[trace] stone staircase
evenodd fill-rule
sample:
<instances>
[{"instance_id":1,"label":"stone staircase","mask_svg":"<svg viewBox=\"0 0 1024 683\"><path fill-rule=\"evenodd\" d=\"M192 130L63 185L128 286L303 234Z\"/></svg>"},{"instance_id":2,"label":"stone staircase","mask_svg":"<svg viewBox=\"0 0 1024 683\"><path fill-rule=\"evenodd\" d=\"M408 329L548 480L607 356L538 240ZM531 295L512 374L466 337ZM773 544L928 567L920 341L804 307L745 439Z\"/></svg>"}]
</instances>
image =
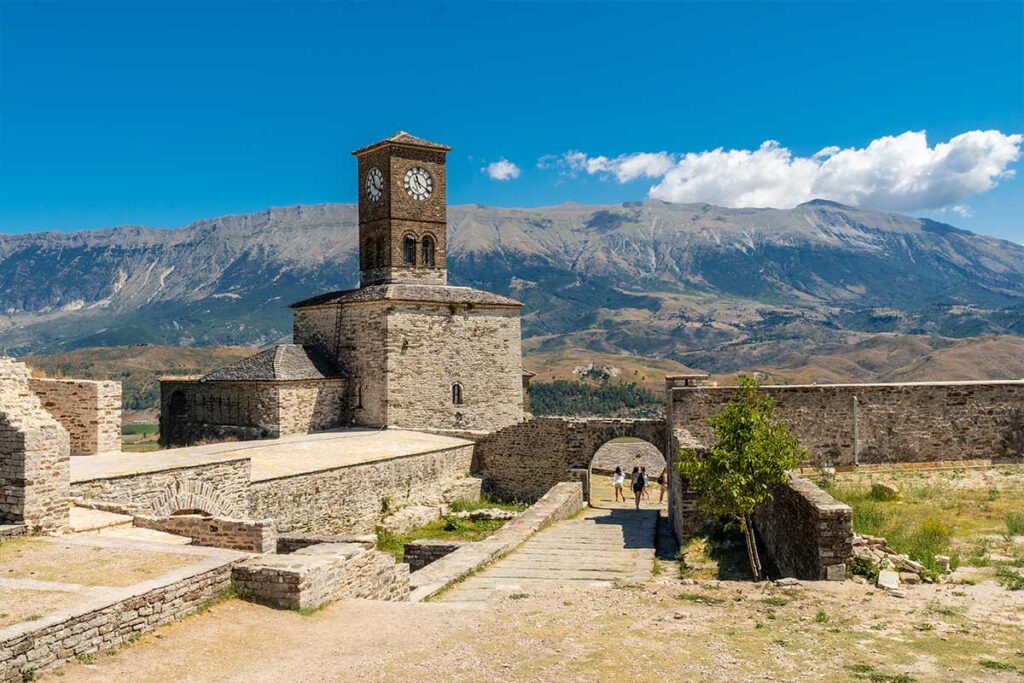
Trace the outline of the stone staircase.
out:
<instances>
[{"instance_id":1,"label":"stone staircase","mask_svg":"<svg viewBox=\"0 0 1024 683\"><path fill-rule=\"evenodd\" d=\"M77 506L73 506L70 511L70 528L73 533L80 534L93 534L116 538L120 538L159 543L168 543L176 545L188 545L192 543L191 538L151 529L142 528L133 526L133 516L101 510Z\"/></svg>"}]
</instances>

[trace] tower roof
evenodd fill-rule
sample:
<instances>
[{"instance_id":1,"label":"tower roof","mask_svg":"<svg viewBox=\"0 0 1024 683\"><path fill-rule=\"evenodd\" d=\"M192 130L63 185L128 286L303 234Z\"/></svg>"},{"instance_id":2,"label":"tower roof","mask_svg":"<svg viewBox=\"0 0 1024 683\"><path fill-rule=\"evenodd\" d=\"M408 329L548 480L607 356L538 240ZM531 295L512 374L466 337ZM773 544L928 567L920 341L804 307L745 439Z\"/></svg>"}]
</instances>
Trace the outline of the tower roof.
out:
<instances>
[{"instance_id":1,"label":"tower roof","mask_svg":"<svg viewBox=\"0 0 1024 683\"><path fill-rule=\"evenodd\" d=\"M367 146L358 149L352 152L353 155L359 156L382 146L392 144L413 147L417 147L447 152L451 150L451 147L440 143L433 142L414 136L404 131L398 131L389 137Z\"/></svg>"}]
</instances>

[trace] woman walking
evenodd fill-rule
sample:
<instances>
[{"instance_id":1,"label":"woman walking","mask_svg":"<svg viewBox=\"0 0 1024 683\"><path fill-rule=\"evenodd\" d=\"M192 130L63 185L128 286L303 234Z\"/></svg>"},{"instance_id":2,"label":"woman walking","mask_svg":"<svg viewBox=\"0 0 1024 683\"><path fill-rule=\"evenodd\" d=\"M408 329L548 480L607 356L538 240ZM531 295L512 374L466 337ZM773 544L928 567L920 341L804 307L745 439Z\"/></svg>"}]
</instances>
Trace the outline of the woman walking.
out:
<instances>
[{"instance_id":1,"label":"woman walking","mask_svg":"<svg viewBox=\"0 0 1024 683\"><path fill-rule=\"evenodd\" d=\"M668 481L667 471L667 467L662 470L658 477L657 481L660 490L659 495L659 506L663 501L666 493Z\"/></svg>"},{"instance_id":2,"label":"woman walking","mask_svg":"<svg viewBox=\"0 0 1024 683\"><path fill-rule=\"evenodd\" d=\"M640 504L643 491L646 485L646 478L639 467L634 467L632 473L632 490L634 494L636 509L640 510Z\"/></svg>"},{"instance_id":3,"label":"woman walking","mask_svg":"<svg viewBox=\"0 0 1024 683\"><path fill-rule=\"evenodd\" d=\"M615 502L619 502L620 498L622 502L627 502L623 490L625 475L622 471L622 468L617 466L613 474L613 485L615 496Z\"/></svg>"},{"instance_id":4,"label":"woman walking","mask_svg":"<svg viewBox=\"0 0 1024 683\"><path fill-rule=\"evenodd\" d=\"M644 483L644 486L642 492L644 498L650 500L650 494L648 489L649 479L646 470L646 466L641 466L640 473Z\"/></svg>"}]
</instances>

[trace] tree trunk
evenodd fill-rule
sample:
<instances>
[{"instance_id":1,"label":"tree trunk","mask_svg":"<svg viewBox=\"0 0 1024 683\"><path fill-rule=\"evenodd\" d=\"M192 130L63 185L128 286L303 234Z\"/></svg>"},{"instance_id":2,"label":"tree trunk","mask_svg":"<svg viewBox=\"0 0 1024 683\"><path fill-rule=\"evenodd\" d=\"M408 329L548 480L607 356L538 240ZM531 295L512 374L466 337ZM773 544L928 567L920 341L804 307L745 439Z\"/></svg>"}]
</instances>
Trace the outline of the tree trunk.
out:
<instances>
[{"instance_id":1,"label":"tree trunk","mask_svg":"<svg viewBox=\"0 0 1024 683\"><path fill-rule=\"evenodd\" d=\"M741 518L741 527L744 534L747 548L748 559L753 577L754 581L759 583L763 578L763 574L753 529L749 516L746 515Z\"/></svg>"}]
</instances>

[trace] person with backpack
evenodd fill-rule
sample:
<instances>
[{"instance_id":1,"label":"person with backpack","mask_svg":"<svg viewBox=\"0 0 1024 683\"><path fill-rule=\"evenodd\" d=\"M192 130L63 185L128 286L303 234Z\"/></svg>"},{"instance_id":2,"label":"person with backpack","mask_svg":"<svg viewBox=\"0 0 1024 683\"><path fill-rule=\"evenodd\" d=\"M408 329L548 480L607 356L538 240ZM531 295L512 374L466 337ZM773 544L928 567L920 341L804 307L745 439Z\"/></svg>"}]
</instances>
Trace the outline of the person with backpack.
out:
<instances>
[{"instance_id":1,"label":"person with backpack","mask_svg":"<svg viewBox=\"0 0 1024 683\"><path fill-rule=\"evenodd\" d=\"M640 504L643 491L647 484L645 475L639 467L634 467L632 473L632 490L634 494L636 509L640 510Z\"/></svg>"},{"instance_id":2,"label":"person with backpack","mask_svg":"<svg viewBox=\"0 0 1024 683\"><path fill-rule=\"evenodd\" d=\"M668 484L667 467L662 470L657 479L658 484L660 489L659 498L659 505L663 502L666 492Z\"/></svg>"}]
</instances>

